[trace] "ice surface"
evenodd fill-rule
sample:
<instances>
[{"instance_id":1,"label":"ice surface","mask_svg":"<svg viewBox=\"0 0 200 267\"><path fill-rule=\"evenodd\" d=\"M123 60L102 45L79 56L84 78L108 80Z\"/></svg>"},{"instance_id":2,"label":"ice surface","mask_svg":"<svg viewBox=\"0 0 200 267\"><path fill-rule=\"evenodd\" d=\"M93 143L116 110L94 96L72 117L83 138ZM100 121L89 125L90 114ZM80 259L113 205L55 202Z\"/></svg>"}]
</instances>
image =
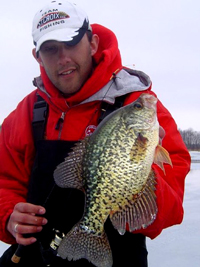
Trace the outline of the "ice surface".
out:
<instances>
[{"instance_id":1,"label":"ice surface","mask_svg":"<svg viewBox=\"0 0 200 267\"><path fill-rule=\"evenodd\" d=\"M149 255L148 258L149 263L149 267L175 267L179 266L184 267L200 267L200 152L191 152L191 157L198 163L192 163L191 170L186 179L185 189L184 206L184 219L181 225L174 226L164 230L163 231L160 236L153 240L148 239L147 243Z\"/></svg>"}]
</instances>

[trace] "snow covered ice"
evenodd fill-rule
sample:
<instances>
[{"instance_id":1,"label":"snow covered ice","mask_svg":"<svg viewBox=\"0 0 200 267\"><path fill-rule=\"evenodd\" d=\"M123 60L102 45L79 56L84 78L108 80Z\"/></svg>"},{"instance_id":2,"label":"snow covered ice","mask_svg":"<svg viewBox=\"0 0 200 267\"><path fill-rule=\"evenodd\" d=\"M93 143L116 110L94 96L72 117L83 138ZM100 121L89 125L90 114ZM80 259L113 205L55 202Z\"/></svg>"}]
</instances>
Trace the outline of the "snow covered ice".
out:
<instances>
[{"instance_id":1,"label":"snow covered ice","mask_svg":"<svg viewBox=\"0 0 200 267\"><path fill-rule=\"evenodd\" d=\"M200 152L191 152L192 161L191 170L186 179L185 189L184 206L184 218L182 224L165 229L156 239L147 241L148 250L149 254L148 258L149 260L149 267L179 267L177 266L186 267L200 267Z\"/></svg>"},{"instance_id":2,"label":"snow covered ice","mask_svg":"<svg viewBox=\"0 0 200 267\"><path fill-rule=\"evenodd\" d=\"M175 267L179 266L184 267L200 267L200 152L195 152L195 151L191 153L193 164L192 162L191 170L186 179L185 191L184 206L184 212L185 210L184 219L182 224L165 229L156 239L152 240L148 239L147 244L149 254L148 255L149 267ZM0 242L0 256L8 246L7 244Z\"/></svg>"}]
</instances>

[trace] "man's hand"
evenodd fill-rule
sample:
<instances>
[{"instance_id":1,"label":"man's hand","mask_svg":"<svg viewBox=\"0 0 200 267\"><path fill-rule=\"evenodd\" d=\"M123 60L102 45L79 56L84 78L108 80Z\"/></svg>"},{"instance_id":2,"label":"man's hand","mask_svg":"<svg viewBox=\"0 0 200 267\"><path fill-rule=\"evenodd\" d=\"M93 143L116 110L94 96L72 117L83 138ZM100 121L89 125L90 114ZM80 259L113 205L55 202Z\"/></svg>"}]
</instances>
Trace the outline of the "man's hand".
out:
<instances>
[{"instance_id":1,"label":"man's hand","mask_svg":"<svg viewBox=\"0 0 200 267\"><path fill-rule=\"evenodd\" d=\"M31 237L27 237L27 238L22 235L26 234L31 234L36 233L41 231L43 226L47 223L47 220L42 216L41 215L45 214L46 211L44 207L35 205L28 203L21 203L23 202L16 204L7 224L7 230L16 238L16 242L19 244L24 245L29 245L35 242L37 238Z\"/></svg>"},{"instance_id":2,"label":"man's hand","mask_svg":"<svg viewBox=\"0 0 200 267\"><path fill-rule=\"evenodd\" d=\"M162 126L159 126L159 143L161 146L162 142L162 141L165 135L165 131Z\"/></svg>"}]
</instances>

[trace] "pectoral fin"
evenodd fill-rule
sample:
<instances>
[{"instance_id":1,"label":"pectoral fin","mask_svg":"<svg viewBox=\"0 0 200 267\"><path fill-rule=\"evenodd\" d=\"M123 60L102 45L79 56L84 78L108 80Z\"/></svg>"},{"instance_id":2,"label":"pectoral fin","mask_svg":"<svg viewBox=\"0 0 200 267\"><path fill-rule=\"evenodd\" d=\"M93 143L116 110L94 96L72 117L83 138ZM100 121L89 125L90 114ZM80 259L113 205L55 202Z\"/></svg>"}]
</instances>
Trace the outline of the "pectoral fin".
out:
<instances>
[{"instance_id":1,"label":"pectoral fin","mask_svg":"<svg viewBox=\"0 0 200 267\"><path fill-rule=\"evenodd\" d=\"M168 151L161 146L159 145L156 147L154 159L154 163L158 165L163 171L165 174L165 171L163 163L166 163L172 166L173 166L169 155Z\"/></svg>"}]
</instances>

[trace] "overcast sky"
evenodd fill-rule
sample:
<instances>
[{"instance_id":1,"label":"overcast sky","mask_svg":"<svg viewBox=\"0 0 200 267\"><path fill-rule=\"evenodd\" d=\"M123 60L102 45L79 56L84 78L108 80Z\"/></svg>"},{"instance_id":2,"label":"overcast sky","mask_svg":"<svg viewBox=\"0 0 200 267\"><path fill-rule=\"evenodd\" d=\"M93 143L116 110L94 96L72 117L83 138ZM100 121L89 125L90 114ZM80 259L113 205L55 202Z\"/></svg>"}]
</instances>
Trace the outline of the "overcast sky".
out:
<instances>
[{"instance_id":1,"label":"overcast sky","mask_svg":"<svg viewBox=\"0 0 200 267\"><path fill-rule=\"evenodd\" d=\"M199 81L200 77L200 0L125 0L121 1L111 0L74 0L73 2L81 6L87 12L90 19L90 23L99 23L113 30L117 36L124 66L132 67L143 71L151 77L153 84L153 90L171 113L175 119L179 128L183 129L193 128L193 130L200 131L200 85ZM32 56L32 50L33 46L31 32L32 24L32 20L35 13L49 1L46 0L12 0L8 1L1 1L0 22L0 34L1 38L0 47L0 80L1 84L0 93L0 125L3 120L16 106L18 102L34 89L32 82L33 78L39 75L39 69L38 65Z\"/></svg>"}]
</instances>

